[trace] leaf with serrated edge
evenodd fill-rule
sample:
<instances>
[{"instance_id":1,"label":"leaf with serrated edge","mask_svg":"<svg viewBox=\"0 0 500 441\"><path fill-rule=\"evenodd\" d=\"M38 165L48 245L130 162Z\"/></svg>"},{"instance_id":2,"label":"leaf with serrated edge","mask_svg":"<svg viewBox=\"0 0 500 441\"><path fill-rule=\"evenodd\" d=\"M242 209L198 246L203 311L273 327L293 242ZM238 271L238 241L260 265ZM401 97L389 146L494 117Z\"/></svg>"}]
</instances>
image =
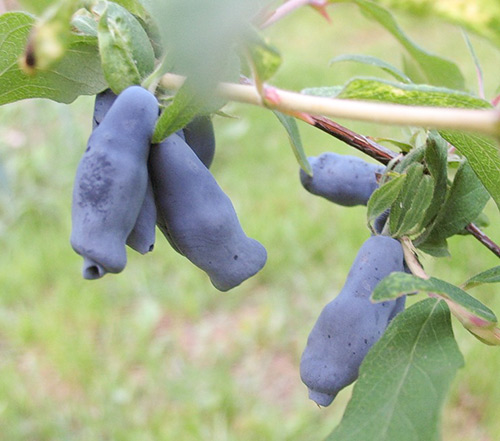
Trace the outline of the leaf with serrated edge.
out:
<instances>
[{"instance_id":1,"label":"leaf with serrated edge","mask_svg":"<svg viewBox=\"0 0 500 441\"><path fill-rule=\"evenodd\" d=\"M382 337L372 348L361 365L359 376L341 422L326 440L331 441L439 441L439 416L450 384L457 370L465 364L453 335L449 311L445 303L435 299L427 299L417 303L398 315L391 323Z\"/></svg>"},{"instance_id":2,"label":"leaf with serrated edge","mask_svg":"<svg viewBox=\"0 0 500 441\"><path fill-rule=\"evenodd\" d=\"M465 85L464 77L455 63L451 61L428 52L409 39L400 27L390 12L375 3L362 0L354 0L357 5L362 9L363 13L376 20L397 39L419 65L429 84L440 86L446 86L455 89L464 89Z\"/></svg>"},{"instance_id":3,"label":"leaf with serrated edge","mask_svg":"<svg viewBox=\"0 0 500 441\"><path fill-rule=\"evenodd\" d=\"M464 289L468 289L487 283L500 283L500 266L496 266L480 273L472 277L466 281L464 285Z\"/></svg>"},{"instance_id":4,"label":"leaf with serrated edge","mask_svg":"<svg viewBox=\"0 0 500 441\"><path fill-rule=\"evenodd\" d=\"M387 73L391 75L398 81L406 83L411 83L412 81L402 72L397 68L389 63L376 57L366 55L354 54L346 54L335 57L330 60L330 65L335 63L349 61L355 62L377 67L381 69Z\"/></svg>"},{"instance_id":5,"label":"leaf with serrated edge","mask_svg":"<svg viewBox=\"0 0 500 441\"><path fill-rule=\"evenodd\" d=\"M304 151L300 134L297 124L294 118L290 116L277 111L272 111L286 130L288 134L291 146L295 157L300 166L309 176L313 176L313 172L310 164Z\"/></svg>"},{"instance_id":6,"label":"leaf with serrated edge","mask_svg":"<svg viewBox=\"0 0 500 441\"><path fill-rule=\"evenodd\" d=\"M29 14L18 12L11 12L0 15L0 51L2 55L0 59L0 105L29 98L44 98L64 103L70 103L81 95L93 95L103 90L106 86L101 67L95 38L73 36L68 49L63 59L47 71L37 72L33 75L27 75L19 68L18 59L24 51L30 30L34 23L34 18Z\"/></svg>"},{"instance_id":7,"label":"leaf with serrated edge","mask_svg":"<svg viewBox=\"0 0 500 441\"><path fill-rule=\"evenodd\" d=\"M406 178L406 175L401 175L389 181L374 191L369 200L367 206L367 214L368 222L372 221L384 212L394 202L398 195Z\"/></svg>"}]
</instances>

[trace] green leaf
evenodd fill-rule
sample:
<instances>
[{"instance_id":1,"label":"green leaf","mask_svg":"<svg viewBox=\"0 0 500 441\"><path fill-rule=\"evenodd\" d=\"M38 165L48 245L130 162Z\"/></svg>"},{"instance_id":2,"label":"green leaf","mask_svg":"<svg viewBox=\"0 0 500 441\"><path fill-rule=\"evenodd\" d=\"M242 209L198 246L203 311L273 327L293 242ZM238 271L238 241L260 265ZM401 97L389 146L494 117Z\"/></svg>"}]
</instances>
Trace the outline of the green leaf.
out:
<instances>
[{"instance_id":1,"label":"green leaf","mask_svg":"<svg viewBox=\"0 0 500 441\"><path fill-rule=\"evenodd\" d=\"M382 337L372 348L361 365L359 377L354 387L352 398L348 404L339 426L332 432L327 441L439 441L439 416L448 390L457 370L465 364L453 335L449 311L444 302L434 299L427 299L413 305L394 319Z\"/></svg>"},{"instance_id":2,"label":"green leaf","mask_svg":"<svg viewBox=\"0 0 500 441\"><path fill-rule=\"evenodd\" d=\"M478 274L472 277L466 281L464 285L464 289L472 288L485 283L500 283L500 266L496 266Z\"/></svg>"},{"instance_id":3,"label":"green leaf","mask_svg":"<svg viewBox=\"0 0 500 441\"><path fill-rule=\"evenodd\" d=\"M98 27L99 46L104 74L111 89L117 94L129 86L140 83L154 68L154 52L148 36L137 19L123 7L113 2L108 2L107 6L101 16Z\"/></svg>"},{"instance_id":4,"label":"green leaf","mask_svg":"<svg viewBox=\"0 0 500 441\"><path fill-rule=\"evenodd\" d=\"M434 181L431 176L424 175L424 165L416 163L410 166L407 171L407 176L397 197L391 206L391 212L389 218L389 223L391 235L398 237L405 235L415 234L418 230L426 212L427 207L431 203Z\"/></svg>"},{"instance_id":5,"label":"green leaf","mask_svg":"<svg viewBox=\"0 0 500 441\"><path fill-rule=\"evenodd\" d=\"M194 116L202 112L204 104L200 101L195 89L191 84L191 80L187 79L174 97L173 101L162 113L158 119L152 139L152 143L159 143L176 131L181 129L192 120Z\"/></svg>"},{"instance_id":6,"label":"green leaf","mask_svg":"<svg viewBox=\"0 0 500 441\"><path fill-rule=\"evenodd\" d=\"M418 249L434 257L448 257L451 255L448 248L448 244L445 238L440 240L427 241L417 246Z\"/></svg>"},{"instance_id":7,"label":"green leaf","mask_svg":"<svg viewBox=\"0 0 500 441\"><path fill-rule=\"evenodd\" d=\"M97 22L93 18L83 14L79 14L74 16L70 24L81 34L93 37L98 37Z\"/></svg>"},{"instance_id":8,"label":"green leaf","mask_svg":"<svg viewBox=\"0 0 500 441\"><path fill-rule=\"evenodd\" d=\"M422 279L413 275L402 273L392 273L379 283L372 294L373 301L381 301L397 297L401 295L417 291L429 292L433 296L438 296L445 300L450 308L454 316L461 322L463 326L477 338L486 344L493 345L500 345L500 329L496 328L497 323L497 319L494 313L487 307L479 301L458 287L442 280L436 278Z\"/></svg>"},{"instance_id":9,"label":"green leaf","mask_svg":"<svg viewBox=\"0 0 500 441\"><path fill-rule=\"evenodd\" d=\"M409 77L402 72L397 68L390 64L376 57L366 55L352 54L347 54L338 56L330 60L330 65L335 63L349 61L361 63L367 65L374 66L379 68L393 76L396 80L405 83L410 83L412 82Z\"/></svg>"},{"instance_id":10,"label":"green leaf","mask_svg":"<svg viewBox=\"0 0 500 441\"><path fill-rule=\"evenodd\" d=\"M486 38L500 48L500 3L496 0L474 0L474 2L462 1L436 0L431 1L413 0L377 0L377 2L390 8L403 10L413 16L440 18L459 25L466 29Z\"/></svg>"},{"instance_id":11,"label":"green leaf","mask_svg":"<svg viewBox=\"0 0 500 441\"><path fill-rule=\"evenodd\" d=\"M372 137L372 139L376 142L380 144L384 144L385 143L390 144L396 147L402 152L409 153L414 147L412 144L395 139L382 137Z\"/></svg>"},{"instance_id":12,"label":"green leaf","mask_svg":"<svg viewBox=\"0 0 500 441\"><path fill-rule=\"evenodd\" d=\"M419 164L423 162L425 155L425 146L420 146L413 149L407 154L395 165L394 170L399 173L404 173L411 166L415 164Z\"/></svg>"},{"instance_id":13,"label":"green leaf","mask_svg":"<svg viewBox=\"0 0 500 441\"><path fill-rule=\"evenodd\" d=\"M425 157L425 162L428 169L435 182L434 189L431 202L427 210L422 223L426 227L435 217L441 208L445 200L447 193L447 144L441 137L434 132L431 132L426 140Z\"/></svg>"},{"instance_id":14,"label":"green leaf","mask_svg":"<svg viewBox=\"0 0 500 441\"><path fill-rule=\"evenodd\" d=\"M426 240L427 241L416 241L418 247L420 243L441 241L457 233L462 230L470 223L476 219L483 209L489 199L489 195L482 184L473 172L467 162L463 162L457 172L453 181L449 194L436 219Z\"/></svg>"},{"instance_id":15,"label":"green leaf","mask_svg":"<svg viewBox=\"0 0 500 441\"><path fill-rule=\"evenodd\" d=\"M406 175L402 175L390 180L375 190L368 201L367 208L367 218L369 223L382 214L396 199L401 189L406 178Z\"/></svg>"},{"instance_id":16,"label":"green leaf","mask_svg":"<svg viewBox=\"0 0 500 441\"><path fill-rule=\"evenodd\" d=\"M0 51L2 55L0 59L0 105L29 98L45 98L64 103L70 103L81 95L93 95L104 89L106 85L100 65L100 61L95 38L72 36L68 49L63 59L49 70L41 72L37 71L32 75L25 74L18 65L18 59L24 51L30 30L34 23L34 18L26 13L12 12L0 15Z\"/></svg>"},{"instance_id":17,"label":"green leaf","mask_svg":"<svg viewBox=\"0 0 500 441\"><path fill-rule=\"evenodd\" d=\"M484 136L475 134L464 133L453 131L440 130L439 132L443 138L451 144L468 159L469 164L483 184L495 202L500 210L500 157L499 146L492 140Z\"/></svg>"},{"instance_id":18,"label":"green leaf","mask_svg":"<svg viewBox=\"0 0 500 441\"><path fill-rule=\"evenodd\" d=\"M386 277L377 285L372 294L372 299L377 302L394 299L402 295L411 293L417 291L421 291L438 294L447 299L463 307L473 314L490 324L497 324L497 319L494 313L482 303L458 287L442 280L432 277L428 279L423 279L414 275L401 272L395 272Z\"/></svg>"},{"instance_id":19,"label":"green leaf","mask_svg":"<svg viewBox=\"0 0 500 441\"><path fill-rule=\"evenodd\" d=\"M354 78L345 85L338 98L371 100L417 106L447 107L483 109L492 108L490 103L471 94L443 87L438 87L420 84L404 84L376 78Z\"/></svg>"},{"instance_id":20,"label":"green leaf","mask_svg":"<svg viewBox=\"0 0 500 441\"><path fill-rule=\"evenodd\" d=\"M375 3L362 0L354 0L357 5L361 8L364 14L371 18L376 20L390 32L402 45L419 65L428 83L437 86L444 86L456 89L463 90L465 86L464 78L456 64L446 59L430 53L420 47L409 38L398 25L391 13Z\"/></svg>"},{"instance_id":21,"label":"green leaf","mask_svg":"<svg viewBox=\"0 0 500 441\"><path fill-rule=\"evenodd\" d=\"M292 149L297 161L302 169L310 176L314 175L313 174L311 166L304 151L299 130L296 122L294 118L290 116L277 111L272 111L286 130L289 138Z\"/></svg>"},{"instance_id":22,"label":"green leaf","mask_svg":"<svg viewBox=\"0 0 500 441\"><path fill-rule=\"evenodd\" d=\"M282 61L281 56L277 49L266 42L257 32L250 28L247 33L246 37L243 44L245 52L253 67L254 74L260 83L264 82L271 78L277 71L281 65Z\"/></svg>"},{"instance_id":23,"label":"green leaf","mask_svg":"<svg viewBox=\"0 0 500 441\"><path fill-rule=\"evenodd\" d=\"M483 83L483 74L480 62L473 45L469 37L466 32L462 30L462 33L468 49L470 53L474 63L476 70L477 80L479 87L478 93L480 96L484 96Z\"/></svg>"}]
</instances>

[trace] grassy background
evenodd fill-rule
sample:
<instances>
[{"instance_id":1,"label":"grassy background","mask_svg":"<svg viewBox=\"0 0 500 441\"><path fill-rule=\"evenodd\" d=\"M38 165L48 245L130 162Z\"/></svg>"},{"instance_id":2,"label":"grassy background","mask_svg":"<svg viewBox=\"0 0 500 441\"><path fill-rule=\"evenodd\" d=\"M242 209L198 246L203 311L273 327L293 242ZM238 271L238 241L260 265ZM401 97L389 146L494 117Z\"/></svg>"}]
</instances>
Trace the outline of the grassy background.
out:
<instances>
[{"instance_id":1,"label":"grassy background","mask_svg":"<svg viewBox=\"0 0 500 441\"><path fill-rule=\"evenodd\" d=\"M80 278L81 260L69 246L72 178L90 130L93 98L83 96L70 106L35 100L3 106L0 113L0 438L12 441L79 440L321 440L338 424L352 389L345 389L328 409L319 410L308 398L297 369L308 333L322 307L339 291L360 244L368 237L363 207L342 208L307 194L300 186L297 166L285 136L276 119L265 110L230 104L225 110L238 119L215 118L218 149L212 172L231 198L246 232L266 245L269 262L260 274L226 294L215 291L204 274L172 250L160 234L154 252L143 257L131 251L125 272L90 282ZM332 27L310 10L303 10L266 32L286 59L274 83L290 89L341 83L355 74L374 75L376 70L347 63L328 68L327 61L335 55L353 52L375 55L399 65L402 51L383 29L364 20L352 5L340 5L332 11ZM500 421L498 417L500 352L481 344L456 325L456 334L467 363L455 380L443 415L444 441L487 441L500 439ZM458 284L476 272L498 264L498 260L469 237L451 240L452 259L424 260L429 273ZM475 84L474 67L458 29L433 22L416 22L407 17L400 17L406 30L428 49L454 58L463 68L473 88ZM329 151L356 154L350 148L309 127L301 126L308 155ZM473 39L484 69L487 97L494 96L500 55L483 41ZM400 136L401 129L343 122L362 133L374 136ZM493 285L475 292L500 314L500 300ZM500 242L498 227L487 231ZM495 207L488 207L493 220L499 218Z\"/></svg>"}]
</instances>

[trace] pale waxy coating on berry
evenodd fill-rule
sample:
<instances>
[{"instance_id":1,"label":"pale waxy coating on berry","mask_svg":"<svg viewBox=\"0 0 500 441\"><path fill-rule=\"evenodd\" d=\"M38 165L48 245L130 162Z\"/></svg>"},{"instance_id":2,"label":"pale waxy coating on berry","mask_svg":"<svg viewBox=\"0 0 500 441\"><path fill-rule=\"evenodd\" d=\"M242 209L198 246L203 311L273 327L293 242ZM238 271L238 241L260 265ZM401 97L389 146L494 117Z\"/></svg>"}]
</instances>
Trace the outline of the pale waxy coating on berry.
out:
<instances>
[{"instance_id":1,"label":"pale waxy coating on berry","mask_svg":"<svg viewBox=\"0 0 500 441\"><path fill-rule=\"evenodd\" d=\"M85 152L78 166L73 191L71 244L75 251L84 257L83 274L85 278L101 278L106 272L115 273L122 271L126 264L126 256L125 243L135 224L145 197L148 177L147 163L151 138L158 115L158 104L156 98L146 90L137 86L132 86L121 93L115 100L97 128L92 132Z\"/></svg>"},{"instance_id":2,"label":"pale waxy coating on berry","mask_svg":"<svg viewBox=\"0 0 500 441\"><path fill-rule=\"evenodd\" d=\"M312 194L320 196L334 203L345 206L366 205L371 195L378 188L377 175L384 173L384 167L376 164L369 163L359 158L353 156L337 154L328 152L316 157L308 157L313 173L312 177L308 175L302 170L300 170L300 177L303 187Z\"/></svg>"},{"instance_id":3,"label":"pale waxy coating on berry","mask_svg":"<svg viewBox=\"0 0 500 441\"><path fill-rule=\"evenodd\" d=\"M365 241L358 253L349 273L345 284L338 296L324 307L308 338L307 345L302 355L300 369L302 380L309 390L309 397L321 406L329 406L339 391L356 380L361 363L372 346L381 337L392 318L404 308L404 299L379 303L371 303L370 297L373 290L380 280L395 271L403 271L403 251L399 241L385 236L373 236Z\"/></svg>"},{"instance_id":4,"label":"pale waxy coating on berry","mask_svg":"<svg viewBox=\"0 0 500 441\"><path fill-rule=\"evenodd\" d=\"M210 172L193 151L178 135L174 134L160 144L152 147L149 166L158 213L160 228L175 249L208 274L214 286L221 291L226 291L238 285L256 273L264 266L267 256L265 248L257 241L247 236L242 229L231 201L219 186Z\"/></svg>"}]
</instances>

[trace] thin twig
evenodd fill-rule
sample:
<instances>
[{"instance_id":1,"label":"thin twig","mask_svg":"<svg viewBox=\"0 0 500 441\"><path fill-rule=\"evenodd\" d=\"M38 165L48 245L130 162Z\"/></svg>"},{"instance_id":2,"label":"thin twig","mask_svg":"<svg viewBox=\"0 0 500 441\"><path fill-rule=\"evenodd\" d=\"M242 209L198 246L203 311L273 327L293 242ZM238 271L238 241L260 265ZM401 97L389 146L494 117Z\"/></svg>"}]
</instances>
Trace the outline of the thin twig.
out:
<instances>
[{"instance_id":1,"label":"thin twig","mask_svg":"<svg viewBox=\"0 0 500 441\"><path fill-rule=\"evenodd\" d=\"M500 257L500 246L497 244L476 226L476 225L472 223L466 226L466 230L491 251L498 257Z\"/></svg>"},{"instance_id":2,"label":"thin twig","mask_svg":"<svg viewBox=\"0 0 500 441\"><path fill-rule=\"evenodd\" d=\"M398 155L395 152L380 145L364 136L350 130L333 121L327 119L329 118L313 116L314 126L336 138L357 149L385 165L386 165Z\"/></svg>"}]
</instances>

